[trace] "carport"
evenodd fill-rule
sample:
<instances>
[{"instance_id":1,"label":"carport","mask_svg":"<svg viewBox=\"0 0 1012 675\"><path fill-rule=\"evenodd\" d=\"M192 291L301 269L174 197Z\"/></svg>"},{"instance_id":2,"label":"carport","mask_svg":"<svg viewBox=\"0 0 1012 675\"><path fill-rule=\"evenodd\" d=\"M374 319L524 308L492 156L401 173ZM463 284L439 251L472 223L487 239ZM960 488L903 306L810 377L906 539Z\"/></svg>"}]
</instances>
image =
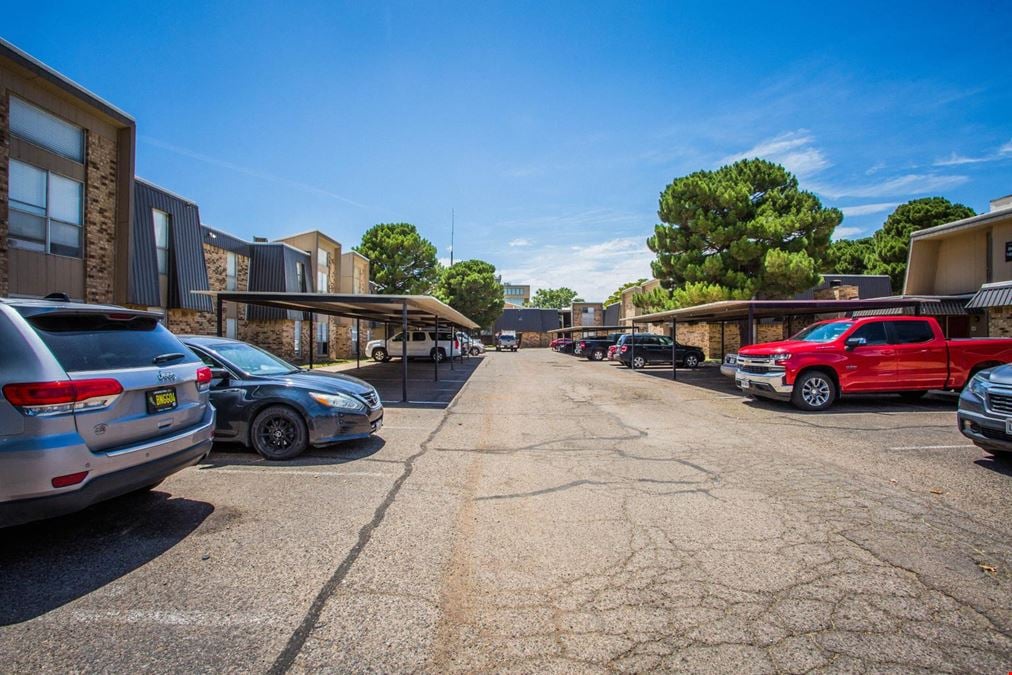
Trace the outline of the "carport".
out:
<instances>
[{"instance_id":1,"label":"carport","mask_svg":"<svg viewBox=\"0 0 1012 675\"><path fill-rule=\"evenodd\" d=\"M670 322L672 341L672 379L678 379L674 356L678 322L696 322L719 323L721 327L721 359L724 352L724 330L727 323L745 323L745 329L741 339L741 346L746 346L754 343L756 321L765 318L783 319L787 324L789 333L793 333L790 327L792 317L832 314L852 315L856 312L908 308L914 315L921 315L922 304L936 302L938 299L911 297L894 297L859 300L762 300L722 301L621 319L635 331L635 324L661 324Z\"/></svg>"},{"instance_id":2,"label":"carport","mask_svg":"<svg viewBox=\"0 0 1012 675\"><path fill-rule=\"evenodd\" d=\"M440 329L449 329L454 336L457 328L472 330L479 328L477 324L453 308L431 296L413 295L377 295L244 291L193 291L211 297L215 304L216 318L216 335L223 336L223 302L233 302L305 313L309 313L309 369L313 367L314 313L356 320L356 336L361 336L360 326L362 320L385 324L387 326L400 324L403 336L411 329L433 329L438 339ZM408 353L407 340L401 340L402 374L402 402L410 403L408 392ZM452 371L454 355L463 358L463 353L455 355L451 338L449 360ZM439 380L439 359L434 359L434 380ZM360 368L361 352L356 341L356 361ZM384 333L388 341L390 332L388 328Z\"/></svg>"}]
</instances>

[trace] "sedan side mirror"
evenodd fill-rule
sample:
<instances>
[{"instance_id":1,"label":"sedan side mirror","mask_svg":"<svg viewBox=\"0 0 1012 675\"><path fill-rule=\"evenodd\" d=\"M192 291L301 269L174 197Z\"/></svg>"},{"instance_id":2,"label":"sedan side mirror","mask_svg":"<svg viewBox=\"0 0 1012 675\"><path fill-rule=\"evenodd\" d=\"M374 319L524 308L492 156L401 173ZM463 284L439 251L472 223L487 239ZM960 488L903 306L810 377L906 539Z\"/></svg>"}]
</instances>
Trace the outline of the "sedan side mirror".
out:
<instances>
[{"instance_id":1,"label":"sedan side mirror","mask_svg":"<svg viewBox=\"0 0 1012 675\"><path fill-rule=\"evenodd\" d=\"M866 338L860 337L849 337L845 342L845 346L847 350L852 350L860 346L864 346L867 342Z\"/></svg>"}]
</instances>

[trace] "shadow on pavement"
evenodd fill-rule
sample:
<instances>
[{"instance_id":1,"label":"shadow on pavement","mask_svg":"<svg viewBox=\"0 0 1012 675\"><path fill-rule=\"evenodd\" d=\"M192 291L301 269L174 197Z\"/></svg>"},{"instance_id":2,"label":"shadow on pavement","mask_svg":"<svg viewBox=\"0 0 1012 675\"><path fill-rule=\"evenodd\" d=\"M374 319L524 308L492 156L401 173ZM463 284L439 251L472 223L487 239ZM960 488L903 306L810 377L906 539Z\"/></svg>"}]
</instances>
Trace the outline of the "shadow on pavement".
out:
<instances>
[{"instance_id":1,"label":"shadow on pavement","mask_svg":"<svg viewBox=\"0 0 1012 675\"><path fill-rule=\"evenodd\" d=\"M254 450L237 443L216 443L208 457L198 465L199 471L212 471L216 468L252 465L295 467L305 466L318 467L324 465L339 465L367 458L379 452L386 444L381 435L375 435L368 438L320 447L311 447L298 457L285 461L273 461L263 458ZM382 429L377 433L382 434Z\"/></svg>"},{"instance_id":2,"label":"shadow on pavement","mask_svg":"<svg viewBox=\"0 0 1012 675\"><path fill-rule=\"evenodd\" d=\"M215 509L210 503L172 497L163 491L129 495L98 504L76 514L0 530L0 626L12 625L32 619L94 591L156 558L193 533Z\"/></svg>"},{"instance_id":3,"label":"shadow on pavement","mask_svg":"<svg viewBox=\"0 0 1012 675\"><path fill-rule=\"evenodd\" d=\"M436 364L428 359L409 360L407 380L408 403L402 401L402 363L398 358L384 363L362 361L362 368L341 369L341 373L362 379L376 387L385 408L421 408L442 409L446 408L483 360L490 355L475 357L467 357L462 360L455 359L452 365L445 361L438 365L438 381L436 377ZM500 358L507 355L498 355L490 358Z\"/></svg>"},{"instance_id":4,"label":"shadow on pavement","mask_svg":"<svg viewBox=\"0 0 1012 675\"><path fill-rule=\"evenodd\" d=\"M976 460L975 464L984 468L1006 476L1012 477L1012 457L993 455L989 455Z\"/></svg>"}]
</instances>

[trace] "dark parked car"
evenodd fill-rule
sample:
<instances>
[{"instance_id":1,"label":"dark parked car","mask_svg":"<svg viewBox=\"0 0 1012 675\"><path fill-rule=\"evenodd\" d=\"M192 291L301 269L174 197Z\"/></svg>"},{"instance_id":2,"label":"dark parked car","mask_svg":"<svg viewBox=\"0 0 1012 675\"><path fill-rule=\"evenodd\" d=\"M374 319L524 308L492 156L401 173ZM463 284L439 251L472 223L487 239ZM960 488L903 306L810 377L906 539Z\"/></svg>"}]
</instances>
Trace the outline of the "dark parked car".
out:
<instances>
[{"instance_id":1,"label":"dark parked car","mask_svg":"<svg viewBox=\"0 0 1012 675\"><path fill-rule=\"evenodd\" d=\"M172 473L199 462L210 452L215 414L207 399L211 370L158 322L159 315L115 306L92 305L63 300L0 300L0 528L73 512L126 493L151 489Z\"/></svg>"},{"instance_id":2,"label":"dark parked car","mask_svg":"<svg viewBox=\"0 0 1012 675\"><path fill-rule=\"evenodd\" d=\"M612 333L606 336L589 336L578 341L580 354L589 360L596 361L603 361L606 357L610 346L617 344L619 340L625 333Z\"/></svg>"},{"instance_id":3,"label":"dark parked car","mask_svg":"<svg viewBox=\"0 0 1012 675\"><path fill-rule=\"evenodd\" d=\"M672 364L672 339L666 336L639 334L634 336L627 334L621 337L617 343L618 348L617 352L618 358L625 366L638 369L650 364ZM696 368L706 357L699 347L679 344L675 345L675 356L678 365L690 368Z\"/></svg>"},{"instance_id":4,"label":"dark parked car","mask_svg":"<svg viewBox=\"0 0 1012 675\"><path fill-rule=\"evenodd\" d=\"M998 456L1012 459L1012 364L981 371L976 374L962 391L958 407L958 424L960 432L979 447Z\"/></svg>"},{"instance_id":5,"label":"dark parked car","mask_svg":"<svg viewBox=\"0 0 1012 675\"><path fill-rule=\"evenodd\" d=\"M211 401L217 410L216 441L235 441L251 447L267 459L282 460L294 458L311 445L317 446L367 437L381 429L384 411L378 394L373 386L354 377L322 371L307 372L265 351L243 342L225 338L197 336L184 336L180 339L211 368Z\"/></svg>"}]
</instances>

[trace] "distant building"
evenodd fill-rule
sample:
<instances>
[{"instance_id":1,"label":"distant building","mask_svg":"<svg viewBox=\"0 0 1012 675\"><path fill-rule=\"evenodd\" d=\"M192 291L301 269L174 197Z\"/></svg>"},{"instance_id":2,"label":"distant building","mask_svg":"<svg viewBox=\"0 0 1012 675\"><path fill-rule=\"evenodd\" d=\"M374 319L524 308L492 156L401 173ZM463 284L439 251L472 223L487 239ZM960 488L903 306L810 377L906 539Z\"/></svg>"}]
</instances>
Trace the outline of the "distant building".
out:
<instances>
[{"instance_id":1,"label":"distant building","mask_svg":"<svg viewBox=\"0 0 1012 675\"><path fill-rule=\"evenodd\" d=\"M531 286L507 283L504 283L504 300L507 307L522 307L528 304L531 298Z\"/></svg>"}]
</instances>

